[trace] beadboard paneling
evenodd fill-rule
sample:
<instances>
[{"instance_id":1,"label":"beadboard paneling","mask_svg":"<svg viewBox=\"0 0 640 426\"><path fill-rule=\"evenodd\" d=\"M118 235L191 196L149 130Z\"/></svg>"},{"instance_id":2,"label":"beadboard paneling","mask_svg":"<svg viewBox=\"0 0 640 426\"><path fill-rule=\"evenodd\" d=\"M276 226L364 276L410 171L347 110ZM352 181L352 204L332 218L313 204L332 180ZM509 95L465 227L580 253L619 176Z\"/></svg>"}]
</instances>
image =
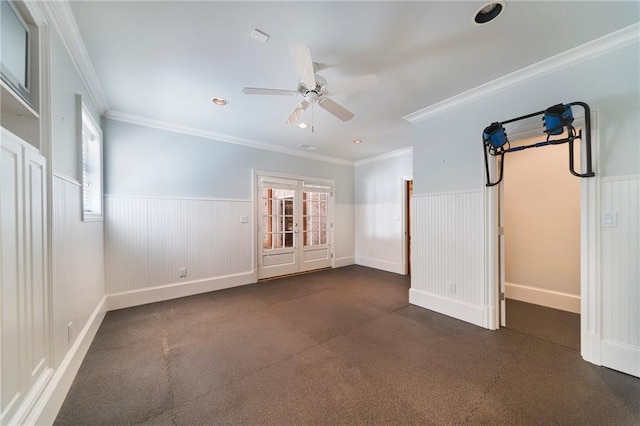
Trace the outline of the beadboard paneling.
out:
<instances>
[{"instance_id":1,"label":"beadboard paneling","mask_svg":"<svg viewBox=\"0 0 640 426\"><path fill-rule=\"evenodd\" d=\"M107 196L105 201L106 211L106 243L107 293L114 294L159 286L232 275L252 271L252 206L250 201L240 200L185 199L175 198L115 196ZM180 268L187 268L187 277L179 277ZM250 220L245 223L240 222L244 215Z\"/></svg>"},{"instance_id":2,"label":"beadboard paneling","mask_svg":"<svg viewBox=\"0 0 640 426\"><path fill-rule=\"evenodd\" d=\"M103 221L81 222L81 188L79 183L54 174L53 183L52 269L52 283L54 334L53 333L56 365L60 363L67 353L105 294L104 277ZM68 325L71 321L72 326L69 332Z\"/></svg>"},{"instance_id":3,"label":"beadboard paneling","mask_svg":"<svg viewBox=\"0 0 640 426\"><path fill-rule=\"evenodd\" d=\"M613 227L605 226L604 217L601 226L602 284L602 338L635 347L640 355L640 195L640 176L631 176L618 178L604 178L601 183L601 211L603 216L607 213L614 213L617 218L617 225Z\"/></svg>"},{"instance_id":4,"label":"beadboard paneling","mask_svg":"<svg viewBox=\"0 0 640 426\"><path fill-rule=\"evenodd\" d=\"M482 307L484 303L484 216L483 192L479 191L422 195L415 195L412 200L412 291L421 293L435 295L468 306ZM442 312L449 315L458 317L455 313Z\"/></svg>"},{"instance_id":5,"label":"beadboard paneling","mask_svg":"<svg viewBox=\"0 0 640 426\"><path fill-rule=\"evenodd\" d=\"M354 205L345 203L335 203L334 223L335 253L336 261L334 266L338 267L350 265L354 263L355 247L355 232Z\"/></svg>"}]
</instances>

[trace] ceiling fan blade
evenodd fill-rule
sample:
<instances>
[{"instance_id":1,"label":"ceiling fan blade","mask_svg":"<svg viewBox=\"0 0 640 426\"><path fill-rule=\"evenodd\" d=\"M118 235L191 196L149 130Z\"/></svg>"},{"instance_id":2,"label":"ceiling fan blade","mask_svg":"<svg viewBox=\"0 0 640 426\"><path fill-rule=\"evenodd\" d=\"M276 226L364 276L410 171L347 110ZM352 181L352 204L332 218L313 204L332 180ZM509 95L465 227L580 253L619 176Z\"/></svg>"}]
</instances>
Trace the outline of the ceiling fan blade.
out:
<instances>
[{"instance_id":1,"label":"ceiling fan blade","mask_svg":"<svg viewBox=\"0 0 640 426\"><path fill-rule=\"evenodd\" d=\"M310 103L305 100L304 100L299 104L298 104L288 118L286 122L288 124L294 124L298 122L300 118L303 114L310 104Z\"/></svg>"},{"instance_id":2,"label":"ceiling fan blade","mask_svg":"<svg viewBox=\"0 0 640 426\"><path fill-rule=\"evenodd\" d=\"M347 121L354 117L354 114L350 111L328 98L322 98L318 101L318 105L327 111L343 121Z\"/></svg>"},{"instance_id":3,"label":"ceiling fan blade","mask_svg":"<svg viewBox=\"0 0 640 426\"><path fill-rule=\"evenodd\" d=\"M325 90L326 95L330 96L360 91L372 90L378 87L379 81L375 74L371 74L359 77L327 86Z\"/></svg>"},{"instance_id":4,"label":"ceiling fan blade","mask_svg":"<svg viewBox=\"0 0 640 426\"><path fill-rule=\"evenodd\" d=\"M302 84L309 90L315 89L316 83L312 58L310 49L308 46L299 44L291 44L289 47L296 69L298 76Z\"/></svg>"},{"instance_id":5,"label":"ceiling fan blade","mask_svg":"<svg viewBox=\"0 0 640 426\"><path fill-rule=\"evenodd\" d=\"M296 95L299 93L293 90L275 89L261 88L245 87L241 90L246 94L257 95Z\"/></svg>"}]
</instances>

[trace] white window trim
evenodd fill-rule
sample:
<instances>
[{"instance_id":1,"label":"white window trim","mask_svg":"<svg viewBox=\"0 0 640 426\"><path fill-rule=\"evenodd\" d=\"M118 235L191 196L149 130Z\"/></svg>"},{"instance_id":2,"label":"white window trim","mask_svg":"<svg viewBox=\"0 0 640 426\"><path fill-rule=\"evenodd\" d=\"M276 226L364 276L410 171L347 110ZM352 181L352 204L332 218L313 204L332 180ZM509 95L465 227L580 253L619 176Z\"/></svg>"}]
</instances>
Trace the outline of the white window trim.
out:
<instances>
[{"instance_id":1,"label":"white window trim","mask_svg":"<svg viewBox=\"0 0 640 426\"><path fill-rule=\"evenodd\" d=\"M78 142L79 168L79 176L82 186L80 197L81 213L83 221L102 221L104 217L104 189L103 166L103 135L100 127L95 121L86 105L83 101L81 95L76 95L76 137ZM83 127L88 126L92 132L94 132L98 139L99 149L99 170L98 174L100 178L99 212L86 212L84 204L84 196L86 184L85 179L83 165Z\"/></svg>"}]
</instances>

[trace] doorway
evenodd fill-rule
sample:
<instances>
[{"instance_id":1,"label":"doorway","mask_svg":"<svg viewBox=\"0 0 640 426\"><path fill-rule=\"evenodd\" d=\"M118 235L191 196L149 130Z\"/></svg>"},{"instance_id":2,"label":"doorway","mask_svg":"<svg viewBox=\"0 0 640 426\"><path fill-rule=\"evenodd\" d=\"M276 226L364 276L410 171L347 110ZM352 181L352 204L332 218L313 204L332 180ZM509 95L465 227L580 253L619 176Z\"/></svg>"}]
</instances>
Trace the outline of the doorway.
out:
<instances>
[{"instance_id":1,"label":"doorway","mask_svg":"<svg viewBox=\"0 0 640 426\"><path fill-rule=\"evenodd\" d=\"M567 169L567 145L557 145L510 153L504 165L506 178L499 186L499 220L500 306L500 323L502 327L513 329L578 350L580 349L580 320L581 264L580 241L581 224L580 179L571 175ZM529 145L538 141L539 138L523 139L513 142L512 146ZM575 158L579 159L579 145L575 144Z\"/></svg>"},{"instance_id":2,"label":"doorway","mask_svg":"<svg viewBox=\"0 0 640 426\"><path fill-rule=\"evenodd\" d=\"M328 181L320 181L278 176L257 174L256 215L257 231L258 279L263 279L332 267L332 239L333 183Z\"/></svg>"}]
</instances>

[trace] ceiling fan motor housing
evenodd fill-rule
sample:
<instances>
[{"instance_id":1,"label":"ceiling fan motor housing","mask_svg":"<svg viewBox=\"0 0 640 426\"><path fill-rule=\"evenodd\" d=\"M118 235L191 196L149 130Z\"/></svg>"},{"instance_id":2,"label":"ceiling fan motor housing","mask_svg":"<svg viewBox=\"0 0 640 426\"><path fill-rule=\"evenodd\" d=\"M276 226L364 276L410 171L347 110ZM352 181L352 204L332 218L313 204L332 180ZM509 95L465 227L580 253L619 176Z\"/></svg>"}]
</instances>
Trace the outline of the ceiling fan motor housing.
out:
<instances>
[{"instance_id":1,"label":"ceiling fan motor housing","mask_svg":"<svg viewBox=\"0 0 640 426\"><path fill-rule=\"evenodd\" d=\"M299 84L297 89L300 94L304 97L307 102L314 102L318 100L322 96L327 85L327 82L325 78L315 73L316 86L312 90L308 89L301 81Z\"/></svg>"}]
</instances>

